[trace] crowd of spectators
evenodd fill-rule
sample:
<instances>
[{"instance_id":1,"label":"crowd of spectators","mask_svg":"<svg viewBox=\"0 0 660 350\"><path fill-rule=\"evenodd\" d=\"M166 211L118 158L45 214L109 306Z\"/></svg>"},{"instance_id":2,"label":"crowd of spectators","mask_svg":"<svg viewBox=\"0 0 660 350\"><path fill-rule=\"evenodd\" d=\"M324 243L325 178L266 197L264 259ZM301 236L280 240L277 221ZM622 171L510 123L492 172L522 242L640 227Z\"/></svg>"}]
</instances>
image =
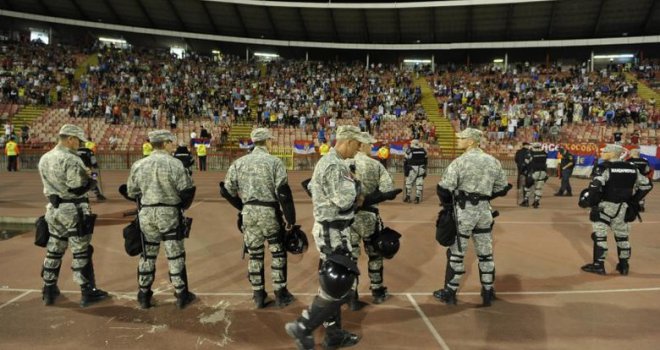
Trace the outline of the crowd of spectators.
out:
<instances>
[{"instance_id":1,"label":"crowd of spectators","mask_svg":"<svg viewBox=\"0 0 660 350\"><path fill-rule=\"evenodd\" d=\"M533 141L557 142L564 127L571 124L602 124L619 128L634 122L638 128L658 128L660 111L656 109L654 99L645 101L636 95L637 85L627 81L620 66L610 66L589 74L585 66L566 67L518 66L504 72L494 64L471 69L436 75L431 78L438 101L444 115L458 122L461 129L469 126L479 128L486 132L490 140L515 140L521 128L530 129Z\"/></svg>"}]
</instances>

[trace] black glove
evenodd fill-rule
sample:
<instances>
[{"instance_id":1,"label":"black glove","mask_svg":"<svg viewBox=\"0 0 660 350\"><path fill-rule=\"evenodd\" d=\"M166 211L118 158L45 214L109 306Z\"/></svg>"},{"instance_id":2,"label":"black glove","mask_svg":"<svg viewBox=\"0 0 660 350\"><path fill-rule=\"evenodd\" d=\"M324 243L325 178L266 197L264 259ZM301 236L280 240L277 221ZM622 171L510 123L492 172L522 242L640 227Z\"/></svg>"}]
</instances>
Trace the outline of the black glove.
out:
<instances>
[{"instance_id":1,"label":"black glove","mask_svg":"<svg viewBox=\"0 0 660 350\"><path fill-rule=\"evenodd\" d=\"M127 185L125 184L123 184L119 186L118 191L124 198L130 201L135 201L135 198L132 198L128 196L127 189Z\"/></svg>"},{"instance_id":2,"label":"black glove","mask_svg":"<svg viewBox=\"0 0 660 350\"><path fill-rule=\"evenodd\" d=\"M304 180L301 184L303 188L310 198L311 196L312 198L312 194L308 187L309 183L311 182L311 178L309 179Z\"/></svg>"},{"instance_id":3,"label":"black glove","mask_svg":"<svg viewBox=\"0 0 660 350\"><path fill-rule=\"evenodd\" d=\"M242 225L243 225L242 213L239 210L238 214L237 223L238 230L242 233L243 233Z\"/></svg>"}]
</instances>

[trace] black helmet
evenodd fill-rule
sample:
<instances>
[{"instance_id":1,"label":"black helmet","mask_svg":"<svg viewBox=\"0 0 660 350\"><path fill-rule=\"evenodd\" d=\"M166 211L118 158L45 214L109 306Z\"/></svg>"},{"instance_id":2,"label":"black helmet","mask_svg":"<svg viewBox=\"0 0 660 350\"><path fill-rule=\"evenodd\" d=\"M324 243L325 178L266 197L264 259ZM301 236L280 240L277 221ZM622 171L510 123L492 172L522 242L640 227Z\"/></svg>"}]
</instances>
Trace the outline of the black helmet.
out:
<instances>
[{"instance_id":1,"label":"black helmet","mask_svg":"<svg viewBox=\"0 0 660 350\"><path fill-rule=\"evenodd\" d=\"M589 189L587 188L583 190L582 190L579 196L578 202L578 206L582 208L588 208L592 206L592 202L590 197L589 199Z\"/></svg>"},{"instance_id":2,"label":"black helmet","mask_svg":"<svg viewBox=\"0 0 660 350\"><path fill-rule=\"evenodd\" d=\"M356 263L346 256L333 254L326 257L326 258L321 264L319 270L319 280L321 289L328 295L336 299L343 299L351 289L359 272Z\"/></svg>"},{"instance_id":3,"label":"black helmet","mask_svg":"<svg viewBox=\"0 0 660 350\"><path fill-rule=\"evenodd\" d=\"M391 259L398 251L400 247L400 240L401 234L387 226L380 231L375 239L375 244L376 249L383 257L387 259Z\"/></svg>"},{"instance_id":4,"label":"black helmet","mask_svg":"<svg viewBox=\"0 0 660 350\"><path fill-rule=\"evenodd\" d=\"M285 248L289 253L294 254L301 254L307 251L309 244L305 232L300 229L302 225L293 225L292 229L286 232L284 243L285 243Z\"/></svg>"}]
</instances>

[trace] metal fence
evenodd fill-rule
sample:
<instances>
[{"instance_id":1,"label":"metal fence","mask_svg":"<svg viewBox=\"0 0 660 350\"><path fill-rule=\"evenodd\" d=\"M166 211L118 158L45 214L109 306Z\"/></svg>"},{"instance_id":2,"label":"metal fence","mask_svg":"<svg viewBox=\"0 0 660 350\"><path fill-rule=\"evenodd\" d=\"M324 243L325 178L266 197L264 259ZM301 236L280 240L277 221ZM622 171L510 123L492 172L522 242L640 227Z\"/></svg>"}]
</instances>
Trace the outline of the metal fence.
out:
<instances>
[{"instance_id":1,"label":"metal fence","mask_svg":"<svg viewBox=\"0 0 660 350\"><path fill-rule=\"evenodd\" d=\"M129 169L134 162L142 158L141 152L131 151L100 151L95 155L101 169ZM299 155L284 149L273 153L284 161L288 170L311 171L320 157L318 154L306 155ZM234 160L246 154L246 151L238 149L214 152L207 155L207 169L215 171L226 171ZM40 157L47 151L27 149L23 151L19 157L19 169L37 169ZM440 157L429 157L428 174L442 175L454 157ZM394 155L389 159L387 167L390 172L403 173L403 156ZM516 166L514 160L509 157L498 157L508 176L516 176ZM7 166L6 156L2 156L0 160L0 169L4 170Z\"/></svg>"}]
</instances>

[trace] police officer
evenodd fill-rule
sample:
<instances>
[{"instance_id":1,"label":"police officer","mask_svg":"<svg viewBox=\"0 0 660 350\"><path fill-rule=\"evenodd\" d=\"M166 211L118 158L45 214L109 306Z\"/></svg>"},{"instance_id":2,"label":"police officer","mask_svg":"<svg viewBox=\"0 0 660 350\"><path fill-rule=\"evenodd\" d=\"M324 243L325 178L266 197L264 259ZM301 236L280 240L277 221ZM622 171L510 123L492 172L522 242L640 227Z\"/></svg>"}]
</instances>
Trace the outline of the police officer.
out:
<instances>
[{"instance_id":1,"label":"police officer","mask_svg":"<svg viewBox=\"0 0 660 350\"><path fill-rule=\"evenodd\" d=\"M17 170L17 165L18 155L20 154L20 150L18 145L15 140L15 136L7 135L9 137L9 141L5 145L5 153L7 157L7 168L8 172L14 171L15 173Z\"/></svg>"},{"instance_id":2,"label":"police officer","mask_svg":"<svg viewBox=\"0 0 660 350\"><path fill-rule=\"evenodd\" d=\"M180 310L197 298L189 289L187 270L185 264L184 232L185 230L182 212L190 207L194 198L195 190L192 180L180 161L171 156L177 138L166 130L156 130L148 133L150 145L154 148L150 155L135 162L131 169L126 187L127 198L139 201L140 207L138 218L144 241L143 252L140 257L138 269L138 278L139 290L137 298L141 308L145 309L152 306L151 300L153 293L151 289L155 275L155 265L161 242L164 243L168 263L170 280L175 290L176 305Z\"/></svg>"},{"instance_id":3,"label":"police officer","mask_svg":"<svg viewBox=\"0 0 660 350\"><path fill-rule=\"evenodd\" d=\"M360 337L341 328L341 316L340 307L353 286L359 272L355 263L351 258L350 247L350 226L354 218L354 209L361 205L360 189L344 160L355 156L362 143L368 143L358 127L342 125L338 129L336 135L336 146L318 161L308 188L312 194L313 212L314 218L313 235L320 253L319 274L320 291L310 306L297 320L286 324L285 330L295 341L298 349L314 349L313 331L323 323L326 327L326 333L323 344L326 348L339 348L357 344Z\"/></svg>"},{"instance_id":4,"label":"police officer","mask_svg":"<svg viewBox=\"0 0 660 350\"><path fill-rule=\"evenodd\" d=\"M524 187L525 179L527 175L526 172L526 165L525 160L528 156L530 152L530 144L527 142L523 142L522 148L516 151L515 155L514 160L516 164L518 173L517 174L517 189Z\"/></svg>"},{"instance_id":5,"label":"police officer","mask_svg":"<svg viewBox=\"0 0 660 350\"><path fill-rule=\"evenodd\" d=\"M361 184L362 193L365 197L365 202L356 212L354 221L350 228L352 251L356 261L360 254L360 241L364 241L364 248L368 257L368 273L370 281L370 289L372 293L374 304L379 304L385 301L388 296L387 289L383 284L383 253L377 249L375 233L382 228L379 214L378 203L395 198L397 192L393 193L394 187L392 178L382 163L370 157L371 146L375 141L368 132L363 132L364 141L369 141L362 144L361 149L349 163L355 170L355 177ZM360 306L356 292L349 302L350 309L357 310Z\"/></svg>"},{"instance_id":6,"label":"police officer","mask_svg":"<svg viewBox=\"0 0 660 350\"><path fill-rule=\"evenodd\" d=\"M469 239L472 238L478 259L479 274L482 287L481 294L484 306L490 306L495 297L495 291L493 287L495 276L495 266L493 257L492 236L491 232L493 220L489 201L496 197L505 195L512 186L507 183L507 179L499 161L479 148L482 132L471 128L467 128L457 134L457 148L466 150L463 154L454 160L448 167L437 187L437 191L442 205L446 209L454 211L457 224L457 236L455 241L447 250L447 263L444 288L433 292L434 297L447 304L456 304L456 292L459 287L460 280L465 272L464 261Z\"/></svg>"},{"instance_id":7,"label":"police officer","mask_svg":"<svg viewBox=\"0 0 660 350\"><path fill-rule=\"evenodd\" d=\"M629 265L628 261L631 255L631 246L629 241L630 223L637 217L639 209L637 204L649 193L653 186L647 177L643 176L633 164L619 160L625 149L621 146L612 144L606 146L601 152L601 158L605 161L598 166L587 190L581 195L581 206L591 206L590 220L592 220L593 262L582 266L583 271L602 275L606 274L604 263L607 253L607 229L611 227L615 238L619 261L615 268L621 275L627 275L629 271ZM586 193L588 205L582 205Z\"/></svg>"},{"instance_id":8,"label":"police officer","mask_svg":"<svg viewBox=\"0 0 660 350\"><path fill-rule=\"evenodd\" d=\"M277 306L283 307L293 302L294 298L287 289L287 253L283 244L284 229L290 230L296 222L295 208L292 195L283 161L269 153L271 134L267 128L257 128L250 133L254 146L250 153L238 159L231 165L221 186L221 194L241 211L244 243L249 255L248 276L252 286L254 303L258 309L266 306L267 293L264 287L264 260L265 242L268 242L268 248L272 254L271 273ZM284 213L286 224L281 220Z\"/></svg>"},{"instance_id":9,"label":"police officer","mask_svg":"<svg viewBox=\"0 0 660 350\"><path fill-rule=\"evenodd\" d=\"M559 147L559 152L561 155L560 169L561 179L561 185L557 193L553 194L556 196L564 196L564 192L567 196L572 196L572 189L570 183L570 178L572 174L575 163L575 157L563 147Z\"/></svg>"},{"instance_id":10,"label":"police officer","mask_svg":"<svg viewBox=\"0 0 660 350\"><path fill-rule=\"evenodd\" d=\"M194 164L194 159L191 153L187 147L184 142L180 142L173 155L176 158L181 161L183 166L187 170L188 174L192 176L192 167Z\"/></svg>"},{"instance_id":11,"label":"police officer","mask_svg":"<svg viewBox=\"0 0 660 350\"><path fill-rule=\"evenodd\" d=\"M525 159L527 174L525 186L523 190L523 200L520 204L520 206L529 207L529 202L528 197L530 192L534 189L534 198L533 207L538 208L540 204L540 200L543 192L543 187L548 178L547 171L547 166L546 162L547 158L547 153L543 151L540 143L537 142L532 145L532 149Z\"/></svg>"},{"instance_id":12,"label":"police officer","mask_svg":"<svg viewBox=\"0 0 660 350\"><path fill-rule=\"evenodd\" d=\"M50 235L47 246L47 254L43 264L42 277L44 281L43 300L46 305L52 305L60 292L57 286L57 282L61 266L61 261L66 249L70 245L73 256L72 262L73 280L81 286L82 295L80 305L84 307L108 297L108 293L97 288L92 260L93 248L91 242L93 227L93 217L89 206L87 192L93 187L95 182L76 152L82 142L86 141L82 128L71 124L64 124L59 131L59 141L57 146L42 156L39 162L38 168L44 188L44 194L49 200L45 217Z\"/></svg>"},{"instance_id":13,"label":"police officer","mask_svg":"<svg viewBox=\"0 0 660 350\"><path fill-rule=\"evenodd\" d=\"M207 159L207 145L202 142L200 142L195 148L199 159L199 163L200 171L206 171L207 169L206 163Z\"/></svg>"},{"instance_id":14,"label":"police officer","mask_svg":"<svg viewBox=\"0 0 660 350\"><path fill-rule=\"evenodd\" d=\"M644 176L648 176L651 171L648 160L645 159L640 156L640 150L637 148L630 150L630 157L627 161L635 165L640 173ZM639 201L640 208L639 208L640 212L645 212L645 200L643 199Z\"/></svg>"},{"instance_id":15,"label":"police officer","mask_svg":"<svg viewBox=\"0 0 660 350\"><path fill-rule=\"evenodd\" d=\"M419 204L422 198L423 186L423 181L427 174L427 169L428 159L426 150L420 145L419 140L416 139L411 142L410 148L406 149L404 164L404 172L407 172L405 186L406 190L404 202L410 203L411 201L410 195L411 195L413 183L415 185L416 193L415 204Z\"/></svg>"},{"instance_id":16,"label":"police officer","mask_svg":"<svg viewBox=\"0 0 660 350\"><path fill-rule=\"evenodd\" d=\"M97 160L95 156L95 144L90 140L80 147L77 151L78 156L81 158L85 166L91 173L92 178L96 180L96 183L91 190L95 194L98 201L105 201L106 197L102 194L100 180L100 172Z\"/></svg>"}]
</instances>

